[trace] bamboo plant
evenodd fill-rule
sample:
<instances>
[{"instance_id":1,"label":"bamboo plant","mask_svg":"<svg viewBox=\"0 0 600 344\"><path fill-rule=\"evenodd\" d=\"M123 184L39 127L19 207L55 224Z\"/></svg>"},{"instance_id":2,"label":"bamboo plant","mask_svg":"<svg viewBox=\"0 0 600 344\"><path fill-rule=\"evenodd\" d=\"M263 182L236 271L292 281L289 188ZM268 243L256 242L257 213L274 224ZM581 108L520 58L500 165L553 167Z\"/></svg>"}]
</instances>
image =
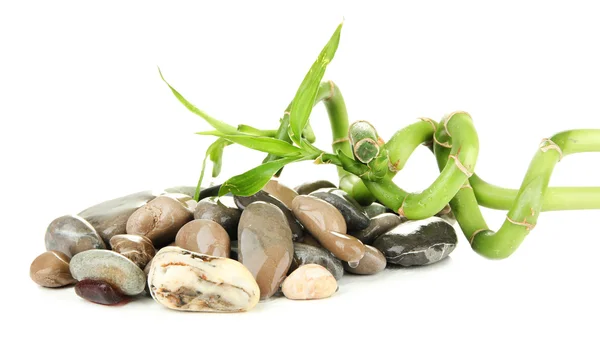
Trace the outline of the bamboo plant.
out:
<instances>
[{"instance_id":1,"label":"bamboo plant","mask_svg":"<svg viewBox=\"0 0 600 344\"><path fill-rule=\"evenodd\" d=\"M199 196L207 158L213 162L213 178L219 174L224 148L231 144L237 144L268 154L260 165L248 171L230 178L222 184L218 192L219 197L228 193L247 197L261 190L272 177L279 174L286 165L301 161L311 160L318 164L332 164L337 166L340 187L364 205L377 201L411 220L428 218L441 211L449 203L459 225L474 250L485 257L498 259L510 256L534 227L541 211L585 209L600 209L600 187L547 187L555 164L568 154L600 151L600 129L572 130L563 132L543 140L529 167L519 190L506 189L489 184L474 173L479 149L478 136L470 115L462 111L454 112L442 118L440 123L426 117L398 131L385 143L372 124L361 120L350 125L344 99L337 85L331 81L322 82L322 78L338 47L342 27L340 23L300 85L293 100L283 114L276 130L259 129L245 124L233 126L210 116L193 105L165 81L178 100L191 111L204 119L215 130L196 133L218 137L208 148L196 190L196 200ZM394 175L402 169L413 152L420 145L427 145L434 154L441 173L426 190L418 193L406 192L393 182ZM331 153L314 146L315 137L309 123L312 108L322 102L327 109L333 138ZM479 209L480 205L496 209L508 210L505 222L496 233L489 229Z\"/></svg>"}]
</instances>

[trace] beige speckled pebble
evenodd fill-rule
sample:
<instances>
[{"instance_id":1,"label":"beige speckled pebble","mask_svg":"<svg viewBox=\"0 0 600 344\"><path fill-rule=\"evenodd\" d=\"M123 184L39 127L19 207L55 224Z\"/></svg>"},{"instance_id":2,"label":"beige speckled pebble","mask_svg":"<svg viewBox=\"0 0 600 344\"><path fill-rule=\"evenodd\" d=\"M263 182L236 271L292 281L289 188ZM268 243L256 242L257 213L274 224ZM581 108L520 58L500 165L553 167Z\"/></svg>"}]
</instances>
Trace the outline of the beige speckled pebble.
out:
<instances>
[{"instance_id":1,"label":"beige speckled pebble","mask_svg":"<svg viewBox=\"0 0 600 344\"><path fill-rule=\"evenodd\" d=\"M309 264L301 266L288 276L284 281L282 285L282 290L284 294L288 299L299 300L303 300L320 299L329 297L335 293L337 289L337 283L333 275L325 268L320 265L314 264Z\"/></svg>"}]
</instances>

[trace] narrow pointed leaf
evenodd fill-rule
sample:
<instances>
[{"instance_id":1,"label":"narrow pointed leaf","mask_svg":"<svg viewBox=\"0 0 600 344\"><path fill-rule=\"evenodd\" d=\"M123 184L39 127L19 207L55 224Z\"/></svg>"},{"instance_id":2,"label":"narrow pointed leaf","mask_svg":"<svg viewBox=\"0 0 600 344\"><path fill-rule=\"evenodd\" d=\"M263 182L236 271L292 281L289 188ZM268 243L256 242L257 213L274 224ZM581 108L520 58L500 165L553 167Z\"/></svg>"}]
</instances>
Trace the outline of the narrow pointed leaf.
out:
<instances>
[{"instance_id":1,"label":"narrow pointed leaf","mask_svg":"<svg viewBox=\"0 0 600 344\"><path fill-rule=\"evenodd\" d=\"M264 130L258 129L248 125L240 124L237 129L239 133L252 134L250 135L260 136L275 137L275 136L277 132L276 130Z\"/></svg>"},{"instance_id":2,"label":"narrow pointed leaf","mask_svg":"<svg viewBox=\"0 0 600 344\"><path fill-rule=\"evenodd\" d=\"M337 28L332 36L319 55L307 74L299 87L290 107L290 127L289 132L290 136L295 143L299 144L301 139L301 135L308 121L319 87L322 78L325 72L327 66L334 56L338 46L343 22Z\"/></svg>"},{"instance_id":3,"label":"narrow pointed leaf","mask_svg":"<svg viewBox=\"0 0 600 344\"><path fill-rule=\"evenodd\" d=\"M161 78L167 85L178 100L189 110L202 118L214 128L219 131L225 133L230 134L234 134L237 132L236 128L230 125L225 123L210 116L203 111L199 109L188 101L176 90L166 81L161 72L160 67L158 70Z\"/></svg>"},{"instance_id":4,"label":"narrow pointed leaf","mask_svg":"<svg viewBox=\"0 0 600 344\"><path fill-rule=\"evenodd\" d=\"M290 158L284 158L268 162L258 166L242 174L233 177L223 183L219 191L219 196L225 195L229 192L241 196L251 196L263 188L278 170L289 163L301 160L303 159L300 157L294 157Z\"/></svg>"},{"instance_id":5,"label":"narrow pointed leaf","mask_svg":"<svg viewBox=\"0 0 600 344\"><path fill-rule=\"evenodd\" d=\"M300 148L296 147L291 144L284 141L269 137L263 137L247 135L227 135L219 133L211 133L210 134L252 149L285 157L288 156L299 155L302 151Z\"/></svg>"},{"instance_id":6,"label":"narrow pointed leaf","mask_svg":"<svg viewBox=\"0 0 600 344\"><path fill-rule=\"evenodd\" d=\"M230 142L223 139L219 139L220 144L215 146L210 153L210 159L213 164L212 177L215 178L220 174L222 165L222 160L224 148L230 144Z\"/></svg>"},{"instance_id":7,"label":"narrow pointed leaf","mask_svg":"<svg viewBox=\"0 0 600 344\"><path fill-rule=\"evenodd\" d=\"M201 171L195 192L194 198L197 202L199 199L200 192L202 181L203 181L206 164L206 160L212 155L214 151L220 147L224 147L224 145L228 142L223 139L219 138L209 146L205 154L205 156L203 160ZM224 148L220 148L221 150L221 155L222 153L222 149Z\"/></svg>"}]
</instances>

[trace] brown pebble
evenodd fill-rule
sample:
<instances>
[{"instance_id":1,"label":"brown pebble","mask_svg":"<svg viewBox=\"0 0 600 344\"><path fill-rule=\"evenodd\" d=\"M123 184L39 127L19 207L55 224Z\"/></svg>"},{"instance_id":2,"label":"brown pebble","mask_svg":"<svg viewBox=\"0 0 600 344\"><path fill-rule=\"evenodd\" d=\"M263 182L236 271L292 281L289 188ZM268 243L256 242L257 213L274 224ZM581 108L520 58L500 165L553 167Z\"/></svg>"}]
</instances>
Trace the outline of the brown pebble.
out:
<instances>
[{"instance_id":1,"label":"brown pebble","mask_svg":"<svg viewBox=\"0 0 600 344\"><path fill-rule=\"evenodd\" d=\"M289 208L293 207L292 206L293 199L298 196L298 193L294 190L282 184L277 180L271 180L263 187L262 191L263 190L279 200L283 203Z\"/></svg>"},{"instance_id":2,"label":"brown pebble","mask_svg":"<svg viewBox=\"0 0 600 344\"><path fill-rule=\"evenodd\" d=\"M387 264L385 256L380 251L373 247L368 245L364 245L366 250L365 249L365 254L362 259L358 262L358 266L354 267L349 266L347 262L343 262L344 268L346 271L354 274L365 275L372 275L384 270Z\"/></svg>"},{"instance_id":3,"label":"brown pebble","mask_svg":"<svg viewBox=\"0 0 600 344\"><path fill-rule=\"evenodd\" d=\"M293 189L300 195L307 195L314 191L315 191L322 188L333 188L337 187L336 185L326 180L318 180L316 181L303 183L295 188Z\"/></svg>"},{"instance_id":4,"label":"brown pebble","mask_svg":"<svg viewBox=\"0 0 600 344\"><path fill-rule=\"evenodd\" d=\"M77 282L72 276L69 269L69 264L70 258L62 252L56 251L47 251L35 258L30 267L30 276L32 280L40 286L52 288L60 287L72 284Z\"/></svg>"},{"instance_id":5,"label":"brown pebble","mask_svg":"<svg viewBox=\"0 0 600 344\"><path fill-rule=\"evenodd\" d=\"M146 237L138 235L122 234L113 236L110 240L110 245L113 251L121 254L131 260L142 269L143 269L156 253L156 251L150 239Z\"/></svg>"},{"instance_id":6,"label":"brown pebble","mask_svg":"<svg viewBox=\"0 0 600 344\"><path fill-rule=\"evenodd\" d=\"M292 210L295 217L310 231L313 236L317 237L316 232L325 231L332 231L340 233L346 233L347 229L345 221L339 210L330 204L313 196L301 195L296 197L292 203Z\"/></svg>"},{"instance_id":7,"label":"brown pebble","mask_svg":"<svg viewBox=\"0 0 600 344\"><path fill-rule=\"evenodd\" d=\"M350 262L357 262L362 259L365 253L365 246L359 240L352 236L345 234L334 232L326 231L320 233L316 238L322 246L333 254L334 256L343 261Z\"/></svg>"},{"instance_id":8,"label":"brown pebble","mask_svg":"<svg viewBox=\"0 0 600 344\"><path fill-rule=\"evenodd\" d=\"M175 245L181 248L191 251L217 257L229 258L230 248L230 239L228 234L222 226L212 220L197 219L188 223L181 228L176 236Z\"/></svg>"},{"instance_id":9,"label":"brown pebble","mask_svg":"<svg viewBox=\"0 0 600 344\"><path fill-rule=\"evenodd\" d=\"M163 195L156 198L134 212L128 220L126 230L128 234L142 235L150 239L157 248L167 245L173 242L179 229L186 223L193 219L193 214L186 203L168 196Z\"/></svg>"}]
</instances>

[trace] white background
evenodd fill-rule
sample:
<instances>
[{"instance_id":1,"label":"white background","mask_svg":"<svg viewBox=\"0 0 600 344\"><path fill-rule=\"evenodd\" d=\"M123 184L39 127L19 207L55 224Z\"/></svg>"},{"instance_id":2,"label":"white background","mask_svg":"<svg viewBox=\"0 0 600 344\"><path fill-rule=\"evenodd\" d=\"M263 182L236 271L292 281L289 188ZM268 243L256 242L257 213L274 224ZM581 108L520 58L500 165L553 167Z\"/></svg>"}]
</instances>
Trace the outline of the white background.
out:
<instances>
[{"instance_id":1,"label":"white background","mask_svg":"<svg viewBox=\"0 0 600 344\"><path fill-rule=\"evenodd\" d=\"M390 270L376 276L344 278L336 295L326 301L299 302L280 299L260 304L249 313L223 315L177 313L148 300L110 308L84 302L71 289L49 290L38 287L27 277L31 261L44 250L44 229L57 216L77 212L98 202L149 188L195 183L209 139L192 134L210 127L179 104L159 78L156 67L160 65L166 78L188 99L212 115L233 124L245 123L264 128L276 128L279 118L314 59L341 19L346 19L339 49L325 76L335 81L345 96L351 120L366 119L375 124L384 139L420 117L439 118L457 109L471 112L480 137L480 154L476 170L488 182L517 188L541 139L564 129L600 127L600 52L598 48L600 10L591 2L567 1L561 3L517 1L484 2L364 2L360 4L308 1L269 4L254 0L241 3L123 2L5 1L0 6L0 115L2 214L2 338L45 342L164 341L213 342L220 340L283 342L349 338L353 342L371 340L399 343L430 342L542 342L550 340L598 343L598 242L600 238L598 211L545 213L520 249L506 261L489 261L472 252L464 236L449 260L421 269ZM564 158L553 174L551 185L598 185L598 155L590 154ZM432 155L421 147L395 180L410 192L425 188L438 174ZM258 165L263 155L236 146L226 148L223 179ZM303 163L286 169L281 179L292 186L307 179L336 178L334 168ZM331 138L324 108L317 107L312 118L320 147L328 149ZM485 211L491 228L500 226L506 212Z\"/></svg>"}]
</instances>

